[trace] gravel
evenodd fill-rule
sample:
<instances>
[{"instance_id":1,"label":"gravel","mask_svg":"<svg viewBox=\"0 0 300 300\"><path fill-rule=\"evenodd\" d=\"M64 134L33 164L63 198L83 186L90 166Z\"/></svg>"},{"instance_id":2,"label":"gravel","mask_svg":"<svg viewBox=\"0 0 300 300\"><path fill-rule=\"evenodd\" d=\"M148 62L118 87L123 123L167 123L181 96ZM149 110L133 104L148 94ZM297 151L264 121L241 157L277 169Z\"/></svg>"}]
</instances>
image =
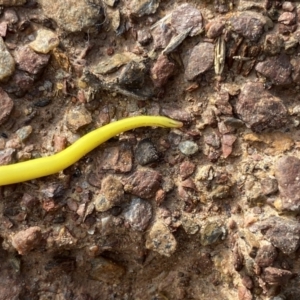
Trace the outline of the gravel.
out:
<instances>
[{"instance_id":1,"label":"gravel","mask_svg":"<svg viewBox=\"0 0 300 300\"><path fill-rule=\"evenodd\" d=\"M52 0L0 0L0 164L4 165L55 154L95 128L123 118L139 115L162 115L184 122L183 128L140 128L120 134L98 147L72 166L57 174L23 183L1 187L0 226L1 248L0 299L179 299L261 299L299 299L299 253L300 249L299 204L299 141L300 30L299 25L300 1L188 1L184 2L149 0L120 1L110 0Z\"/></svg>"}]
</instances>

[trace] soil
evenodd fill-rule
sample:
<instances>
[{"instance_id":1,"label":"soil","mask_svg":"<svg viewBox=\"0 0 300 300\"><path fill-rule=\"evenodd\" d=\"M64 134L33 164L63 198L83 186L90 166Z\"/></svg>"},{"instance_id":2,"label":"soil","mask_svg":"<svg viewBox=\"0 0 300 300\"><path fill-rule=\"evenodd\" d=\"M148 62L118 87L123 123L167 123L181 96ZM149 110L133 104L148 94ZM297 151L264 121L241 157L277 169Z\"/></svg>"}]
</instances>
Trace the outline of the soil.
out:
<instances>
[{"instance_id":1,"label":"soil","mask_svg":"<svg viewBox=\"0 0 300 300\"><path fill-rule=\"evenodd\" d=\"M104 0L0 1L0 35L3 40L0 73L0 163L4 165L51 155L61 151L88 132L114 121L137 115L163 115L183 122L184 127L174 129L145 127L122 133L96 148L73 165L57 174L0 187L0 228L1 246L0 299L40 300L53 299L133 299L137 300L188 299L248 299L299 300L300 208L299 97L300 1L162 1L154 0L114 1Z\"/></svg>"}]
</instances>

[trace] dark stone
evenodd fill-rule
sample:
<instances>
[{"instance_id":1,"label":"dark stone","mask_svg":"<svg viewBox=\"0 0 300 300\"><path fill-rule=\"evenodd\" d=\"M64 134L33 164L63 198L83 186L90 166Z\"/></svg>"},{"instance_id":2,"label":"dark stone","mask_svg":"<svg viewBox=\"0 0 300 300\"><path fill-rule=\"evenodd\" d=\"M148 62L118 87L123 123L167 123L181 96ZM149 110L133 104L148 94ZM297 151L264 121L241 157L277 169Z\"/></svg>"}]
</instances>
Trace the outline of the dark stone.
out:
<instances>
[{"instance_id":1,"label":"dark stone","mask_svg":"<svg viewBox=\"0 0 300 300\"><path fill-rule=\"evenodd\" d=\"M203 226L201 230L201 244L204 246L215 244L224 240L227 234L227 231L225 227L224 226L220 226L217 222L209 222L204 225Z\"/></svg>"},{"instance_id":2,"label":"dark stone","mask_svg":"<svg viewBox=\"0 0 300 300\"><path fill-rule=\"evenodd\" d=\"M18 97L22 97L25 93L33 88L34 81L34 77L33 75L29 75L28 73L24 71L16 70L10 80L7 84L5 89L9 91L7 92L13 93Z\"/></svg>"},{"instance_id":3,"label":"dark stone","mask_svg":"<svg viewBox=\"0 0 300 300\"><path fill-rule=\"evenodd\" d=\"M63 196L66 190L64 186L62 184L58 183L53 183L48 186L42 189L41 192L45 197L50 198L59 198Z\"/></svg>"},{"instance_id":4,"label":"dark stone","mask_svg":"<svg viewBox=\"0 0 300 300\"><path fill-rule=\"evenodd\" d=\"M237 113L242 120L246 123L247 127L249 127L256 132L260 132L266 129L273 129L282 128L286 123L287 114L287 110L280 99L274 96L268 91L264 89L264 85L261 83L256 83L248 82L243 86L236 105L236 109Z\"/></svg>"},{"instance_id":5,"label":"dark stone","mask_svg":"<svg viewBox=\"0 0 300 300\"><path fill-rule=\"evenodd\" d=\"M145 29L140 29L142 30L138 30L137 35L137 40L140 44L144 46L149 44L151 42L152 38L150 31L149 31Z\"/></svg>"},{"instance_id":6,"label":"dark stone","mask_svg":"<svg viewBox=\"0 0 300 300\"><path fill-rule=\"evenodd\" d=\"M148 139L144 139L138 143L135 153L135 157L138 162L140 165L144 165L155 162L159 159L159 156L157 150L151 140L147 138Z\"/></svg>"},{"instance_id":7,"label":"dark stone","mask_svg":"<svg viewBox=\"0 0 300 300\"><path fill-rule=\"evenodd\" d=\"M146 68L144 64L135 61L131 61L125 66L120 75L119 80L119 84L127 88L134 89L141 88L144 82L145 78L145 74Z\"/></svg>"},{"instance_id":8,"label":"dark stone","mask_svg":"<svg viewBox=\"0 0 300 300\"><path fill-rule=\"evenodd\" d=\"M281 55L273 57L268 57L265 61L261 62L256 65L255 70L260 73L268 79L274 84L277 85L281 85L290 84L291 82L291 76L293 67L292 66L287 55L283 54L281 54Z\"/></svg>"}]
</instances>

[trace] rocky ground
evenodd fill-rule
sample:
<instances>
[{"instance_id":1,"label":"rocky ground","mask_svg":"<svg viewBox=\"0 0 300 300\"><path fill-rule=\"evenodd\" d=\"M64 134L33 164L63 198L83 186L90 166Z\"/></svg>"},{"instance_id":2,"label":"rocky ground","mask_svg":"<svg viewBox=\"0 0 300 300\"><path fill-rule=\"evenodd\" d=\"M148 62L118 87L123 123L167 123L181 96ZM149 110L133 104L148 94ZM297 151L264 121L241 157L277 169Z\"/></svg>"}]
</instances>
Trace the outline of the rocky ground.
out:
<instances>
[{"instance_id":1,"label":"rocky ground","mask_svg":"<svg viewBox=\"0 0 300 300\"><path fill-rule=\"evenodd\" d=\"M42 300L51 299L122 299L149 300L182 299L295 300L300 298L300 225L299 221L300 201L300 93L300 1L220 0L211 1L101 0L0 0L0 164L4 165L57 153L89 131L116 120L135 115L164 115L184 122L184 127L179 129L141 128L121 134L102 145L75 164L59 174L0 188L0 222L1 250L0 299Z\"/></svg>"}]
</instances>

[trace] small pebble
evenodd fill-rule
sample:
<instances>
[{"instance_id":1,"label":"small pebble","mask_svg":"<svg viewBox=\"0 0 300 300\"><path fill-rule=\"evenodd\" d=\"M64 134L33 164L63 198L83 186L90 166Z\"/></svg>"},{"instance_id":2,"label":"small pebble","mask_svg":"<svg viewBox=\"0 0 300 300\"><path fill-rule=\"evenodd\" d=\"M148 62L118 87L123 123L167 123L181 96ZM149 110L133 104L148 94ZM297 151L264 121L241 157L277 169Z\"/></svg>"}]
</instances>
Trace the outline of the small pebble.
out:
<instances>
[{"instance_id":1,"label":"small pebble","mask_svg":"<svg viewBox=\"0 0 300 300\"><path fill-rule=\"evenodd\" d=\"M48 53L56 47L58 46L59 42L57 35L53 32L47 29L39 29L37 32L36 39L28 45L33 49L33 50L39 53L42 53L46 54Z\"/></svg>"},{"instance_id":2,"label":"small pebble","mask_svg":"<svg viewBox=\"0 0 300 300\"><path fill-rule=\"evenodd\" d=\"M150 249L157 252L162 255L169 257L173 254L177 247L177 242L174 236L170 231L163 221L156 221L149 231L149 234L146 241L146 248Z\"/></svg>"},{"instance_id":3,"label":"small pebble","mask_svg":"<svg viewBox=\"0 0 300 300\"><path fill-rule=\"evenodd\" d=\"M67 118L66 116L67 123L67 127L74 133L76 133L80 128L89 124L92 122L92 117L89 111L83 106L76 106L67 112Z\"/></svg>"},{"instance_id":4,"label":"small pebble","mask_svg":"<svg viewBox=\"0 0 300 300\"><path fill-rule=\"evenodd\" d=\"M15 69L15 62L13 58L7 48L5 42L4 42L2 37L0 37L0 63L1 61L0 68L0 81L3 80L7 79L10 75L12 75Z\"/></svg>"},{"instance_id":5,"label":"small pebble","mask_svg":"<svg viewBox=\"0 0 300 300\"><path fill-rule=\"evenodd\" d=\"M185 155L189 156L194 154L198 152L199 150L199 148L197 144L191 141L184 141L179 143L179 150Z\"/></svg>"},{"instance_id":6,"label":"small pebble","mask_svg":"<svg viewBox=\"0 0 300 300\"><path fill-rule=\"evenodd\" d=\"M159 157L158 153L155 147L151 141L152 140L147 139L143 139L145 140L140 141L135 152L135 157L139 164L141 165L145 165L157 161Z\"/></svg>"},{"instance_id":7,"label":"small pebble","mask_svg":"<svg viewBox=\"0 0 300 300\"><path fill-rule=\"evenodd\" d=\"M127 220L133 229L139 231L143 231L147 228L152 217L152 207L150 203L145 200L139 198L135 198L131 201L130 205L127 210L124 214L125 220Z\"/></svg>"},{"instance_id":8,"label":"small pebble","mask_svg":"<svg viewBox=\"0 0 300 300\"><path fill-rule=\"evenodd\" d=\"M23 141L27 139L30 135L32 132L32 126L28 125L29 126L25 126L16 131L17 136L19 137L21 141Z\"/></svg>"},{"instance_id":9,"label":"small pebble","mask_svg":"<svg viewBox=\"0 0 300 300\"><path fill-rule=\"evenodd\" d=\"M42 238L41 228L37 226L35 226L29 228L25 230L20 231L13 236L12 241L12 246L17 250L20 255L24 255L28 253L30 251L38 246Z\"/></svg>"},{"instance_id":10,"label":"small pebble","mask_svg":"<svg viewBox=\"0 0 300 300\"><path fill-rule=\"evenodd\" d=\"M102 180L101 188L101 192L97 197L94 202L96 211L101 212L102 212L106 211L114 206L119 203L123 199L124 193L123 186L119 180L112 176L108 176Z\"/></svg>"}]
</instances>

